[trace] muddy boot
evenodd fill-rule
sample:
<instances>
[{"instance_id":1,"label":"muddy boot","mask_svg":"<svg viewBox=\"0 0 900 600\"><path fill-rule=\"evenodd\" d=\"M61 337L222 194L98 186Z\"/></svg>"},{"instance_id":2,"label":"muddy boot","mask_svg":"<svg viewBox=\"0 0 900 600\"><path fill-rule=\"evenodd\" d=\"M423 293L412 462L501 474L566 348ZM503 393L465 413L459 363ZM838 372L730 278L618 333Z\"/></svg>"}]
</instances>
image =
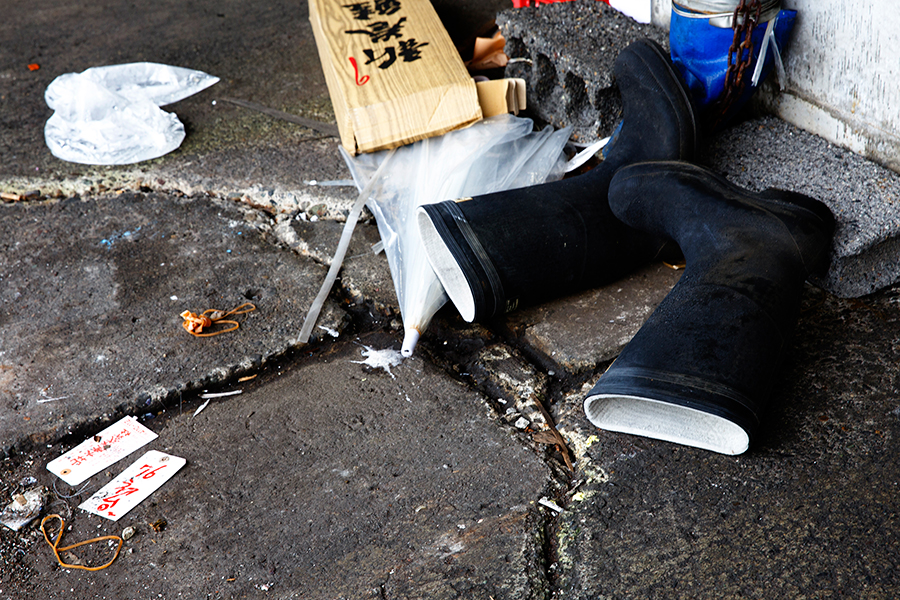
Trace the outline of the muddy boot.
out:
<instances>
[{"instance_id":1,"label":"muddy boot","mask_svg":"<svg viewBox=\"0 0 900 600\"><path fill-rule=\"evenodd\" d=\"M590 392L583 403L588 419L602 429L635 434L728 454L740 454L748 448L776 378L790 332L796 323L804 282L808 275L826 267L835 220L826 205L803 195L779 190L751 193L708 171L683 162L644 163L623 168L615 177L609 190L612 212L629 225L676 241L685 255L686 269L681 279Z\"/></svg>"},{"instance_id":2,"label":"muddy boot","mask_svg":"<svg viewBox=\"0 0 900 600\"><path fill-rule=\"evenodd\" d=\"M604 161L586 174L561 181L465 199L422 206L418 212L418 225L428 258L448 294L465 321L482 320L512 310L521 303L533 303L613 281L654 257L665 242L623 225L610 212L607 199L608 184L616 171L624 165L644 160L689 159L694 155L697 140L696 125L690 100L665 52L653 41L643 40L630 45L617 57L614 72L624 107L623 121L607 148Z\"/></svg>"}]
</instances>

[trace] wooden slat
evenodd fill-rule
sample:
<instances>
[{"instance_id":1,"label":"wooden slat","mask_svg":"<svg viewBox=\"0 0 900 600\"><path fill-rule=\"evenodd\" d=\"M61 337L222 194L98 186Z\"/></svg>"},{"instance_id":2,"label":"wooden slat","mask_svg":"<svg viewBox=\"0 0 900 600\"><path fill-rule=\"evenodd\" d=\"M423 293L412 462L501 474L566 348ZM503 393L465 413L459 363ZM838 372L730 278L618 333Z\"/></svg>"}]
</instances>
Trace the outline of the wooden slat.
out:
<instances>
[{"instance_id":1,"label":"wooden slat","mask_svg":"<svg viewBox=\"0 0 900 600\"><path fill-rule=\"evenodd\" d=\"M310 17L344 146L349 152L358 153L392 147L448 131L482 118L475 86L429 0L400 0L398 9L391 14L377 14L374 0L355 3L349 0L310 0ZM352 7L369 7L370 13L362 15Z\"/></svg>"}]
</instances>

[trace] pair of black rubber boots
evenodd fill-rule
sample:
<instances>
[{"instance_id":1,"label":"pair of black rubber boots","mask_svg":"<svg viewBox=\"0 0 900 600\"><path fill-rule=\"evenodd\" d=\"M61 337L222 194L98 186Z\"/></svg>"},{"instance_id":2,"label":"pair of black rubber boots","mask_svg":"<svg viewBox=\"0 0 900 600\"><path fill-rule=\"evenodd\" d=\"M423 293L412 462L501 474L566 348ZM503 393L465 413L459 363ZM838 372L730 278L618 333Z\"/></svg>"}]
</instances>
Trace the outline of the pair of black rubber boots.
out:
<instances>
[{"instance_id":1,"label":"pair of black rubber boots","mask_svg":"<svg viewBox=\"0 0 900 600\"><path fill-rule=\"evenodd\" d=\"M672 240L683 252L687 267L681 279L584 400L587 418L602 429L641 435L728 454L745 452L757 428L797 315L804 281L809 274L825 267L834 225L833 215L822 203L799 194L778 190L754 193L735 186L707 170L689 163L696 151L698 132L692 103L664 51L649 39L630 44L617 58L614 73L623 103L623 121L604 152L603 163L581 176L533 187L420 207L418 225L429 260L454 304L466 321L483 320L515 308L520 302L531 303L608 283L654 258Z\"/></svg>"}]
</instances>

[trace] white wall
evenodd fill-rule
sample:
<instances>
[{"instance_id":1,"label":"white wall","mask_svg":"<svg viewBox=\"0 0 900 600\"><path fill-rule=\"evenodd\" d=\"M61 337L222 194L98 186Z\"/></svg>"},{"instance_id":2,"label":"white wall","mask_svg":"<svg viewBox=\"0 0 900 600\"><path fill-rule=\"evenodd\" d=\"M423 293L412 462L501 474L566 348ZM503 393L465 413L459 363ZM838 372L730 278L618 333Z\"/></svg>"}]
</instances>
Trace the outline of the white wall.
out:
<instances>
[{"instance_id":1,"label":"white wall","mask_svg":"<svg viewBox=\"0 0 900 600\"><path fill-rule=\"evenodd\" d=\"M781 118L828 140L900 171L900 4L894 0L785 0L783 7L798 10L798 18L785 60L788 83L783 94L769 86L761 93L761 101ZM672 0L653 0L653 23L667 28Z\"/></svg>"}]
</instances>

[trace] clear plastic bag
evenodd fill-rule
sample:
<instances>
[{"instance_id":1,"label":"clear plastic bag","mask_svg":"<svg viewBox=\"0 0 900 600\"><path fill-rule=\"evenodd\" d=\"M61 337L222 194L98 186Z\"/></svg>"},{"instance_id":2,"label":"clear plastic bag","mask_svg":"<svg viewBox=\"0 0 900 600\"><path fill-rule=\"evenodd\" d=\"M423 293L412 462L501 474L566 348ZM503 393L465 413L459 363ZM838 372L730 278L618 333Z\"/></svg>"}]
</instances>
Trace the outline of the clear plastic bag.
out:
<instances>
[{"instance_id":1,"label":"clear plastic bag","mask_svg":"<svg viewBox=\"0 0 900 600\"><path fill-rule=\"evenodd\" d=\"M175 114L164 111L158 107L183 99L216 83L220 79L199 71L153 63L131 63L90 68L80 73L68 73L55 78L45 92L46 103L55 111L45 125L45 141L55 157L71 162L102 165L128 164L159 157L179 147L185 136L184 127Z\"/></svg>"},{"instance_id":2,"label":"clear plastic bag","mask_svg":"<svg viewBox=\"0 0 900 600\"><path fill-rule=\"evenodd\" d=\"M562 150L571 132L569 128L555 131L550 128L534 133L532 120L506 115L500 115L476 123L470 127L427 139L390 151L352 157L341 149L359 190L368 189L366 204L375 216L399 301L405 332L402 354L411 355L420 335L427 327L433 316L448 298L427 260L416 225L416 209L421 205L534 185L561 178L565 169L565 159Z\"/></svg>"}]
</instances>

